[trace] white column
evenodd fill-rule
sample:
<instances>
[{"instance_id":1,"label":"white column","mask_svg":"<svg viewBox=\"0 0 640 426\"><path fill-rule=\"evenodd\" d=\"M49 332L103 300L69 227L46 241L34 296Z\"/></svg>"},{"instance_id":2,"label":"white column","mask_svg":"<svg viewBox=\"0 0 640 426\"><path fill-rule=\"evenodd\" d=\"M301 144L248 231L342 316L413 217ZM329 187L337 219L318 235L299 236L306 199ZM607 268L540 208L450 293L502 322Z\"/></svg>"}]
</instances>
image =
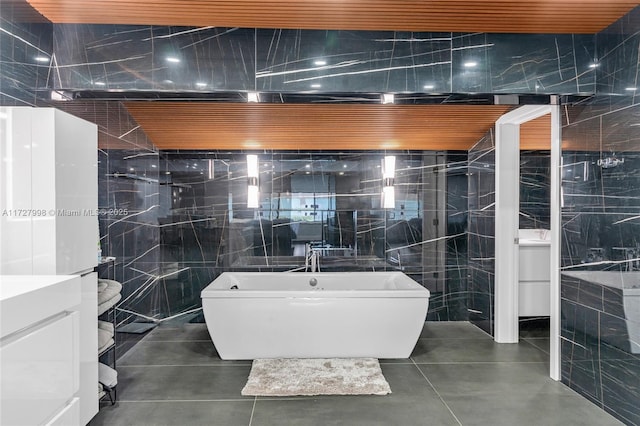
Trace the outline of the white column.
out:
<instances>
[{"instance_id":1,"label":"white column","mask_svg":"<svg viewBox=\"0 0 640 426\"><path fill-rule=\"evenodd\" d=\"M551 229L550 264L550 308L551 312L550 321L550 377L557 381L561 379L560 322L561 312L560 273L561 241L561 161L562 154L561 145L561 128L560 105L553 105L551 109L551 207L550 213L551 217L550 225Z\"/></svg>"},{"instance_id":2,"label":"white column","mask_svg":"<svg viewBox=\"0 0 640 426\"><path fill-rule=\"evenodd\" d=\"M495 229L495 341L501 343L517 343L519 338L518 315L518 247L517 242L519 223L519 190L520 180L519 175L520 153L520 125L509 122L498 123L496 125L496 160Z\"/></svg>"}]
</instances>

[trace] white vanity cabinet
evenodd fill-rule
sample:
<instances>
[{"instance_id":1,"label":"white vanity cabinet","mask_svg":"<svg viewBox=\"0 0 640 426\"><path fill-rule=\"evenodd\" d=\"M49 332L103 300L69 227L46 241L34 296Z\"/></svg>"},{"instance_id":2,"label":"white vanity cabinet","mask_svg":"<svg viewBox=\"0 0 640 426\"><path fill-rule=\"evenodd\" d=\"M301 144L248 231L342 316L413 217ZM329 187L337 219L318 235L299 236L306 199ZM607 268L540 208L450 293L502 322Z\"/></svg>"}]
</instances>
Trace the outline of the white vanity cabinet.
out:
<instances>
[{"instance_id":1,"label":"white vanity cabinet","mask_svg":"<svg viewBox=\"0 0 640 426\"><path fill-rule=\"evenodd\" d=\"M551 268L550 263L550 231L543 229L519 229L519 316L550 316L551 310L550 302L551 298L550 287Z\"/></svg>"},{"instance_id":2,"label":"white vanity cabinet","mask_svg":"<svg viewBox=\"0 0 640 426\"><path fill-rule=\"evenodd\" d=\"M92 271L98 263L97 247L98 233L97 125L54 108L0 107L0 247L0 275L81 275L81 298L78 302L80 345L80 391L78 395L80 410L80 424L86 425L98 411L97 274ZM4 373L0 379L5 384ZM66 421L64 415L59 421Z\"/></svg>"},{"instance_id":3,"label":"white vanity cabinet","mask_svg":"<svg viewBox=\"0 0 640 426\"><path fill-rule=\"evenodd\" d=\"M80 378L79 311L81 296L81 276L32 276L0 276L0 425L80 425L79 382Z\"/></svg>"}]
</instances>

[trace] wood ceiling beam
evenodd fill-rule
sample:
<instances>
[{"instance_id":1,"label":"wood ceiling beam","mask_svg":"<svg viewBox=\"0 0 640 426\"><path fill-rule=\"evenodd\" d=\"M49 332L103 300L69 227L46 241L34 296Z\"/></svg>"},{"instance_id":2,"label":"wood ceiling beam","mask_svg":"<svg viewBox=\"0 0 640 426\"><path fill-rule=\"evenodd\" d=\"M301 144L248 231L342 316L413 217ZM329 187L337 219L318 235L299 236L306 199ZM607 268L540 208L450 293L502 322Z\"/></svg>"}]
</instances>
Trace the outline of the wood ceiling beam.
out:
<instances>
[{"instance_id":1,"label":"wood ceiling beam","mask_svg":"<svg viewBox=\"0 0 640 426\"><path fill-rule=\"evenodd\" d=\"M638 2L626 0L536 0L532 1L500 0L481 1L473 0L224 0L154 0L152 7L146 0L28 0L40 13L55 23L114 24L184 26L211 26L256 28L411 31L430 32L546 33L597 33L637 6Z\"/></svg>"}]
</instances>

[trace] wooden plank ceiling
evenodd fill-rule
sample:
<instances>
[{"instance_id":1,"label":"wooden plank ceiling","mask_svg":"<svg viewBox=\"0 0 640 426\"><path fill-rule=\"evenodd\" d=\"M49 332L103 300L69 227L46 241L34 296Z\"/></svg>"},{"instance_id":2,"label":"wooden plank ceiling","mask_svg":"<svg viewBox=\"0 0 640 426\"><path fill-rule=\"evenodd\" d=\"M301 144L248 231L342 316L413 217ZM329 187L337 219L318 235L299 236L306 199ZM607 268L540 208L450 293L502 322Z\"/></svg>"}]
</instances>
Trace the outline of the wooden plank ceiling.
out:
<instances>
[{"instance_id":1,"label":"wooden plank ceiling","mask_svg":"<svg viewBox=\"0 0 640 426\"><path fill-rule=\"evenodd\" d=\"M241 27L254 28L313 29L374 30L448 32L541 33L597 33L639 4L635 1L621 0L491 0L487 1L471 0L179 0L155 0L151 3L145 0L28 0L38 11L54 23L119 24L150 25Z\"/></svg>"},{"instance_id":2,"label":"wooden plank ceiling","mask_svg":"<svg viewBox=\"0 0 640 426\"><path fill-rule=\"evenodd\" d=\"M125 106L136 121L160 150L182 149L201 150L229 149L332 150L467 150L476 143L511 106L505 105L478 106L468 105L387 105L353 104L334 105L320 104L241 104L198 102L126 102ZM522 126L521 149L550 149L550 122L547 116Z\"/></svg>"}]
</instances>

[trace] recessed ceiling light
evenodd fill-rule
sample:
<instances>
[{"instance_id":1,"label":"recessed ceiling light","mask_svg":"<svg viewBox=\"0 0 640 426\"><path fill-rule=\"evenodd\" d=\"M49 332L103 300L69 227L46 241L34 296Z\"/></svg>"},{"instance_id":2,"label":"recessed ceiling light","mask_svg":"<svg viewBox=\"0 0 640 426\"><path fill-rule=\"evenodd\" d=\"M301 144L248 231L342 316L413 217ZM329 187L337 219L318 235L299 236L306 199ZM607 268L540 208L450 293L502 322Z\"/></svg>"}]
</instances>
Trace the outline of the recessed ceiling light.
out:
<instances>
[{"instance_id":1,"label":"recessed ceiling light","mask_svg":"<svg viewBox=\"0 0 640 426\"><path fill-rule=\"evenodd\" d=\"M339 175L344 175L344 172L340 171L342 172L339 172Z\"/></svg>"},{"instance_id":2,"label":"recessed ceiling light","mask_svg":"<svg viewBox=\"0 0 640 426\"><path fill-rule=\"evenodd\" d=\"M97 81L92 83L97 86L104 86L107 84L101 81Z\"/></svg>"},{"instance_id":3,"label":"recessed ceiling light","mask_svg":"<svg viewBox=\"0 0 640 426\"><path fill-rule=\"evenodd\" d=\"M156 168L158 166L154 164L151 165L152 168Z\"/></svg>"},{"instance_id":4,"label":"recessed ceiling light","mask_svg":"<svg viewBox=\"0 0 640 426\"><path fill-rule=\"evenodd\" d=\"M591 63L589 66L589 68L595 68L599 66L599 64L597 63Z\"/></svg>"},{"instance_id":5,"label":"recessed ceiling light","mask_svg":"<svg viewBox=\"0 0 640 426\"><path fill-rule=\"evenodd\" d=\"M163 80L163 83L168 84L173 84L173 82L174 81L170 80L166 79L168 80Z\"/></svg>"},{"instance_id":6,"label":"recessed ceiling light","mask_svg":"<svg viewBox=\"0 0 640 426\"><path fill-rule=\"evenodd\" d=\"M259 102L259 93L257 92L248 92L247 97L247 101L256 103Z\"/></svg>"},{"instance_id":7,"label":"recessed ceiling light","mask_svg":"<svg viewBox=\"0 0 640 426\"><path fill-rule=\"evenodd\" d=\"M638 89L635 87L628 87L624 89L627 91L635 91Z\"/></svg>"},{"instance_id":8,"label":"recessed ceiling light","mask_svg":"<svg viewBox=\"0 0 640 426\"><path fill-rule=\"evenodd\" d=\"M51 60L47 57L43 56L36 56L34 59L38 62L48 62Z\"/></svg>"},{"instance_id":9,"label":"recessed ceiling light","mask_svg":"<svg viewBox=\"0 0 640 426\"><path fill-rule=\"evenodd\" d=\"M473 61L467 61L469 62L465 62L463 65L468 68L475 67L478 65L477 62Z\"/></svg>"},{"instance_id":10,"label":"recessed ceiling light","mask_svg":"<svg viewBox=\"0 0 640 426\"><path fill-rule=\"evenodd\" d=\"M313 84L311 84L311 88L321 88L322 86L321 84L315 83Z\"/></svg>"},{"instance_id":11,"label":"recessed ceiling light","mask_svg":"<svg viewBox=\"0 0 640 426\"><path fill-rule=\"evenodd\" d=\"M201 82L196 82L196 84L195 82L196 86L201 87L206 87L207 85L207 83Z\"/></svg>"},{"instance_id":12,"label":"recessed ceiling light","mask_svg":"<svg viewBox=\"0 0 640 426\"><path fill-rule=\"evenodd\" d=\"M315 62L314 60L314 65L319 66L323 66L327 64L328 63L324 60L316 60Z\"/></svg>"},{"instance_id":13,"label":"recessed ceiling light","mask_svg":"<svg viewBox=\"0 0 640 426\"><path fill-rule=\"evenodd\" d=\"M394 102L394 94L383 94L382 97L382 104L393 104Z\"/></svg>"},{"instance_id":14,"label":"recessed ceiling light","mask_svg":"<svg viewBox=\"0 0 640 426\"><path fill-rule=\"evenodd\" d=\"M424 85L423 88L428 90L433 89L434 89L434 85Z\"/></svg>"},{"instance_id":15,"label":"recessed ceiling light","mask_svg":"<svg viewBox=\"0 0 640 426\"><path fill-rule=\"evenodd\" d=\"M343 168L347 168L347 164L343 164Z\"/></svg>"},{"instance_id":16,"label":"recessed ceiling light","mask_svg":"<svg viewBox=\"0 0 640 426\"><path fill-rule=\"evenodd\" d=\"M169 56L171 57L166 57L166 61L169 62L173 63L177 63L181 62L179 58L173 57Z\"/></svg>"},{"instance_id":17,"label":"recessed ceiling light","mask_svg":"<svg viewBox=\"0 0 640 426\"><path fill-rule=\"evenodd\" d=\"M305 168L309 168L312 166L310 164L306 164L305 167Z\"/></svg>"}]
</instances>

